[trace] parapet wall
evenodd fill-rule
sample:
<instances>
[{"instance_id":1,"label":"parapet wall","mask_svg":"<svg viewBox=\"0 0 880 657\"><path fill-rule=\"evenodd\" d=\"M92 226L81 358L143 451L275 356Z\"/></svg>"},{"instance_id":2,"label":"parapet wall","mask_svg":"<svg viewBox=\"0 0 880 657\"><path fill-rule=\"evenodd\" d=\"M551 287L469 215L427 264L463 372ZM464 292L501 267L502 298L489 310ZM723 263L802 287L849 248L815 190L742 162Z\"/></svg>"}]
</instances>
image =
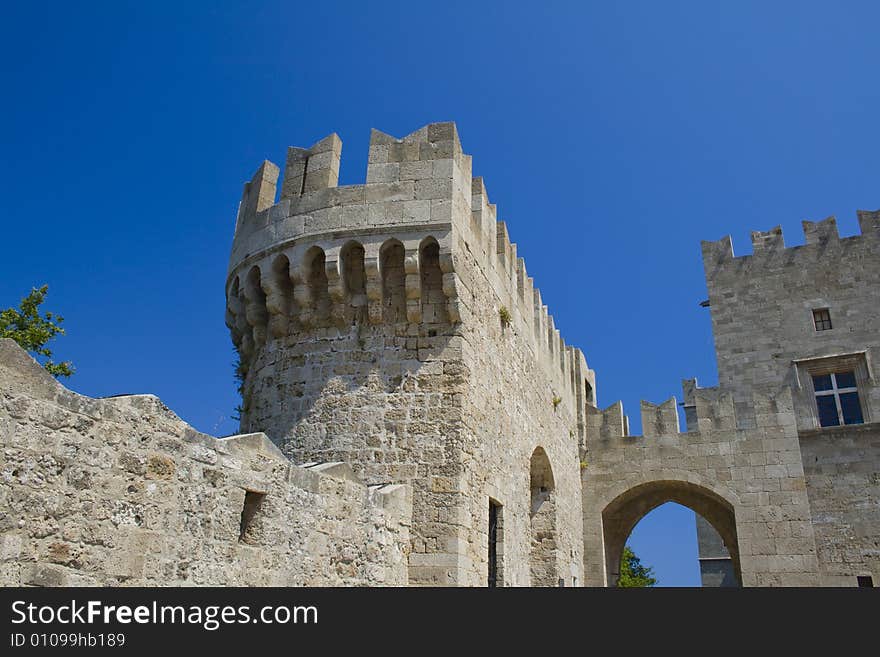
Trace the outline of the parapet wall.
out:
<instances>
[{"instance_id":1,"label":"parapet wall","mask_svg":"<svg viewBox=\"0 0 880 657\"><path fill-rule=\"evenodd\" d=\"M861 235L841 238L838 233L836 217L830 216L820 221L802 221L805 245L786 247L781 226L777 226L767 231L751 231L753 255L735 256L730 235L716 241L702 241L701 245L706 276L710 280L734 266L741 268L751 264L766 267L788 267L810 262L838 249L848 250L869 249L875 248L880 239L880 211L868 211L858 210L857 217Z\"/></svg>"},{"instance_id":2,"label":"parapet wall","mask_svg":"<svg viewBox=\"0 0 880 657\"><path fill-rule=\"evenodd\" d=\"M408 487L398 485L366 486L358 482L347 465L337 463L294 465L261 433L216 439L194 431L150 394L91 400L62 387L10 339L0 342L0 585L83 586L139 585L332 586L336 585L407 585L411 501Z\"/></svg>"},{"instance_id":3,"label":"parapet wall","mask_svg":"<svg viewBox=\"0 0 880 657\"><path fill-rule=\"evenodd\" d=\"M720 387L703 388L698 386L696 379L682 380L683 400L682 404L686 418L685 434L681 432L676 398L672 397L659 405L643 400L639 403L644 438L663 436L686 435L692 438L701 433L723 430L735 430L741 425L731 392ZM790 434L797 435L793 426L794 412L791 391L785 386L776 389L766 386L754 392L747 412L752 425L758 428L786 427ZM590 408L587 419L589 437L587 444L588 448L615 438L639 438L629 435L629 421L623 410L622 403L618 401L604 409Z\"/></svg>"}]
</instances>

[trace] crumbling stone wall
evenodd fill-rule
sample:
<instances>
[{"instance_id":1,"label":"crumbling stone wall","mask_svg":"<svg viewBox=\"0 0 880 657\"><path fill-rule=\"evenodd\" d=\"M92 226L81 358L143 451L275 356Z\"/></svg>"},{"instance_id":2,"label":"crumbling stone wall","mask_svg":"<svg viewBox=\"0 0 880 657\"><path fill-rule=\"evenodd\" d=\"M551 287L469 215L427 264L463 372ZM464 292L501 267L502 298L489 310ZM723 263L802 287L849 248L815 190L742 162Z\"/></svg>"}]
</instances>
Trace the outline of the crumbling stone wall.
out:
<instances>
[{"instance_id":1,"label":"crumbling stone wall","mask_svg":"<svg viewBox=\"0 0 880 657\"><path fill-rule=\"evenodd\" d=\"M406 585L411 511L408 488L396 485L368 487L358 482L345 464L292 465L262 433L216 439L194 431L150 394L91 400L62 387L11 340L0 341L0 585L281 585ZM241 524L247 496L250 503L248 523Z\"/></svg>"}]
</instances>

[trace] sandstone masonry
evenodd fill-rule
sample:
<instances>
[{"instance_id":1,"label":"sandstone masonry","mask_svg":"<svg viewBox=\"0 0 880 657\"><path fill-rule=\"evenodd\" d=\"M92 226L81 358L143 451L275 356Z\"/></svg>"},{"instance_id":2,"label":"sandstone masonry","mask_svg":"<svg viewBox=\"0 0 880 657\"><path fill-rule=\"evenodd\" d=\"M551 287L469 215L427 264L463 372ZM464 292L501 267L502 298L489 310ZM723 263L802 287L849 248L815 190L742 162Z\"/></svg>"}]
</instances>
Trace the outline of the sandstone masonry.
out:
<instances>
[{"instance_id":1,"label":"sandstone masonry","mask_svg":"<svg viewBox=\"0 0 880 657\"><path fill-rule=\"evenodd\" d=\"M694 379L682 383L686 431L680 431L677 401L640 405L644 437L631 436L621 403L598 409L595 376L581 351L565 344L466 153L453 123L435 123L399 139L373 130L365 185L337 186L342 143L335 133L308 148L289 148L284 169L265 161L243 189L226 283L226 323L241 359L242 435L217 440L194 432L151 396L91 400L66 391L11 342L0 343L0 503L0 582L7 584L132 584L603 586L616 584L623 545L637 521L667 500L687 505L703 517L700 543L728 570L705 572L704 581L752 586L859 584L880 579L878 476L880 461L880 399L872 364L879 356L880 213L860 213L861 236L838 239L833 220L805 224L807 246L783 249L779 231L755 234L755 255L734 259L729 238L702 245L719 363L719 388L700 388ZM865 422L837 427L820 426L813 376L853 370ZM830 310L835 332L818 335L813 310Z\"/></svg>"},{"instance_id":2,"label":"sandstone masonry","mask_svg":"<svg viewBox=\"0 0 880 657\"><path fill-rule=\"evenodd\" d=\"M216 439L194 431L150 394L93 400L67 391L10 339L0 340L0 435L3 450L0 462L0 586L223 585L233 586L354 585L405 585L411 511L407 487L396 485L369 487L359 483L345 464L293 466L262 433Z\"/></svg>"},{"instance_id":3,"label":"sandstone masonry","mask_svg":"<svg viewBox=\"0 0 880 657\"><path fill-rule=\"evenodd\" d=\"M738 427L749 429L757 422L748 400L753 391L767 385L786 386L791 392L819 559L821 583L851 586L859 577L877 584L880 555L880 424L880 388L874 371L880 352L880 213L859 211L857 216L861 234L840 239L835 218L802 222L805 245L786 248L781 228L752 232L753 255L735 257L730 237L702 244L720 383L734 400ZM843 398L822 389L833 373L837 377L847 372L856 392L847 393L851 404L855 395L860 423L822 427L818 399L832 406ZM715 579L724 562L715 559L702 561L705 582ZM715 542L705 524L699 530L703 545Z\"/></svg>"},{"instance_id":4,"label":"sandstone masonry","mask_svg":"<svg viewBox=\"0 0 880 657\"><path fill-rule=\"evenodd\" d=\"M334 134L308 149L290 148L278 203L273 204L279 168L264 162L244 191L233 244L227 288L228 322L245 371L243 431L263 430L293 460L342 460L368 482L403 481L413 487L412 550L409 561L411 583L481 585L488 581L489 507L495 504L504 528L500 585L583 583L579 462L584 447L586 407L594 400L595 377L579 350L566 346L496 213L481 179L471 176L471 158L463 153L454 123L430 124L400 140L377 131L372 132L366 185L337 187L341 142Z\"/></svg>"}]
</instances>

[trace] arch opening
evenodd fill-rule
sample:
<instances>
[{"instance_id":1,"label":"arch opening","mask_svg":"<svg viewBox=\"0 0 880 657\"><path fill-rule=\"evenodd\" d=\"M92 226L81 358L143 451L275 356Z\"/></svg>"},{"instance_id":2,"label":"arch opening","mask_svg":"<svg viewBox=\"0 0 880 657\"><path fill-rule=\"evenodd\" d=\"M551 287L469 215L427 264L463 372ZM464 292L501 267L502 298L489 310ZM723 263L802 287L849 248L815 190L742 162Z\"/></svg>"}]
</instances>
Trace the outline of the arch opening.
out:
<instances>
[{"instance_id":1,"label":"arch opening","mask_svg":"<svg viewBox=\"0 0 880 657\"><path fill-rule=\"evenodd\" d=\"M254 351L254 342L253 331L246 317L246 307L247 301L244 295L244 290L246 286L241 284L237 275L231 286L228 300L229 310L229 318L231 322L230 330L234 344L239 353L238 366L242 376L246 375L249 365L249 359Z\"/></svg>"},{"instance_id":2,"label":"arch opening","mask_svg":"<svg viewBox=\"0 0 880 657\"><path fill-rule=\"evenodd\" d=\"M426 238L422 243L420 251L421 293L421 312L422 322L427 324L448 322L448 316L446 306L446 298L442 288L442 273L439 261L439 245L434 238Z\"/></svg>"},{"instance_id":3,"label":"arch opening","mask_svg":"<svg viewBox=\"0 0 880 657\"><path fill-rule=\"evenodd\" d=\"M306 283L308 287L313 311L313 320L318 322L325 321L329 318L331 302L328 287L328 280L325 267L325 252L319 247L312 247L308 251L304 260L306 275Z\"/></svg>"},{"instance_id":4,"label":"arch opening","mask_svg":"<svg viewBox=\"0 0 880 657\"><path fill-rule=\"evenodd\" d=\"M405 251L402 243L396 240L390 240L384 243L380 251L380 266L382 287L383 320L388 323L398 323L406 321L405 260Z\"/></svg>"},{"instance_id":5,"label":"arch opening","mask_svg":"<svg viewBox=\"0 0 880 657\"><path fill-rule=\"evenodd\" d=\"M287 334L287 330L294 300L294 291L290 273L290 262L286 255L280 254L273 260L271 268L271 283L267 297L267 308L270 314L269 323L270 332L275 337L283 337Z\"/></svg>"},{"instance_id":6,"label":"arch opening","mask_svg":"<svg viewBox=\"0 0 880 657\"><path fill-rule=\"evenodd\" d=\"M364 248L360 243L353 241L346 244L343 248L340 255L342 260L343 282L347 305L346 319L350 322L362 322L367 309L365 252Z\"/></svg>"},{"instance_id":7,"label":"arch opening","mask_svg":"<svg viewBox=\"0 0 880 657\"><path fill-rule=\"evenodd\" d=\"M239 325L241 309L240 291L239 289L240 285L238 276L236 276L230 285L227 294L227 305L225 317L226 324L229 329L234 346L239 349L241 345L243 331Z\"/></svg>"},{"instance_id":8,"label":"arch opening","mask_svg":"<svg viewBox=\"0 0 880 657\"><path fill-rule=\"evenodd\" d=\"M607 586L617 587L624 547L637 524L647 515L662 505L672 502L692 510L714 528L729 553L737 586L742 580L740 567L734 507L718 494L704 487L686 481L664 480L639 485L620 495L603 510L602 517Z\"/></svg>"},{"instance_id":9,"label":"arch opening","mask_svg":"<svg viewBox=\"0 0 880 657\"><path fill-rule=\"evenodd\" d=\"M530 458L530 543L529 566L532 586L557 586L559 569L558 564L557 525L557 516L554 478L551 465L546 452L542 447L537 447Z\"/></svg>"},{"instance_id":10,"label":"arch opening","mask_svg":"<svg viewBox=\"0 0 880 657\"><path fill-rule=\"evenodd\" d=\"M245 283L245 313L248 324L252 327L254 340L257 345L265 344L268 319L268 312L266 302L266 295L261 286L261 270L255 265L249 271Z\"/></svg>"}]
</instances>

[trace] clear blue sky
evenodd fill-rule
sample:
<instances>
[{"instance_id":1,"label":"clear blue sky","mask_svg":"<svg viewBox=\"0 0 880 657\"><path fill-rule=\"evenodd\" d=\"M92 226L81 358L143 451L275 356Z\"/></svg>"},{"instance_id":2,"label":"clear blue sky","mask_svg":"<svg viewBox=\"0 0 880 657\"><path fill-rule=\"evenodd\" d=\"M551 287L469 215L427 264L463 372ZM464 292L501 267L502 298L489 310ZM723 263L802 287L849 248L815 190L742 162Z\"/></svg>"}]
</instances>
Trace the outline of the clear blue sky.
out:
<instances>
[{"instance_id":1,"label":"clear blue sky","mask_svg":"<svg viewBox=\"0 0 880 657\"><path fill-rule=\"evenodd\" d=\"M14 305L32 286L49 283L48 308L65 315L68 335L55 341L56 353L79 368L68 385L86 395L153 392L199 430L219 435L235 432L231 342L223 322L225 273L241 186L264 157L282 164L287 145L307 146L335 130L344 139L341 184L363 182L370 127L401 136L429 122L454 120L474 163L567 342L580 346L597 374L600 405L622 399L637 431L639 398L658 402L680 392L680 378L697 376L703 386L716 383L709 313L697 305L706 295L698 241L732 234L737 254L750 253L748 231L783 224L788 244L803 243L799 221L837 214L842 235L856 233L855 209L880 207L878 2L631 2L237 3L161 2L7 3L0 29L3 101L0 109L3 272L0 281L0 308ZM667 584L698 584L693 516L666 506L636 529L632 544Z\"/></svg>"}]
</instances>

